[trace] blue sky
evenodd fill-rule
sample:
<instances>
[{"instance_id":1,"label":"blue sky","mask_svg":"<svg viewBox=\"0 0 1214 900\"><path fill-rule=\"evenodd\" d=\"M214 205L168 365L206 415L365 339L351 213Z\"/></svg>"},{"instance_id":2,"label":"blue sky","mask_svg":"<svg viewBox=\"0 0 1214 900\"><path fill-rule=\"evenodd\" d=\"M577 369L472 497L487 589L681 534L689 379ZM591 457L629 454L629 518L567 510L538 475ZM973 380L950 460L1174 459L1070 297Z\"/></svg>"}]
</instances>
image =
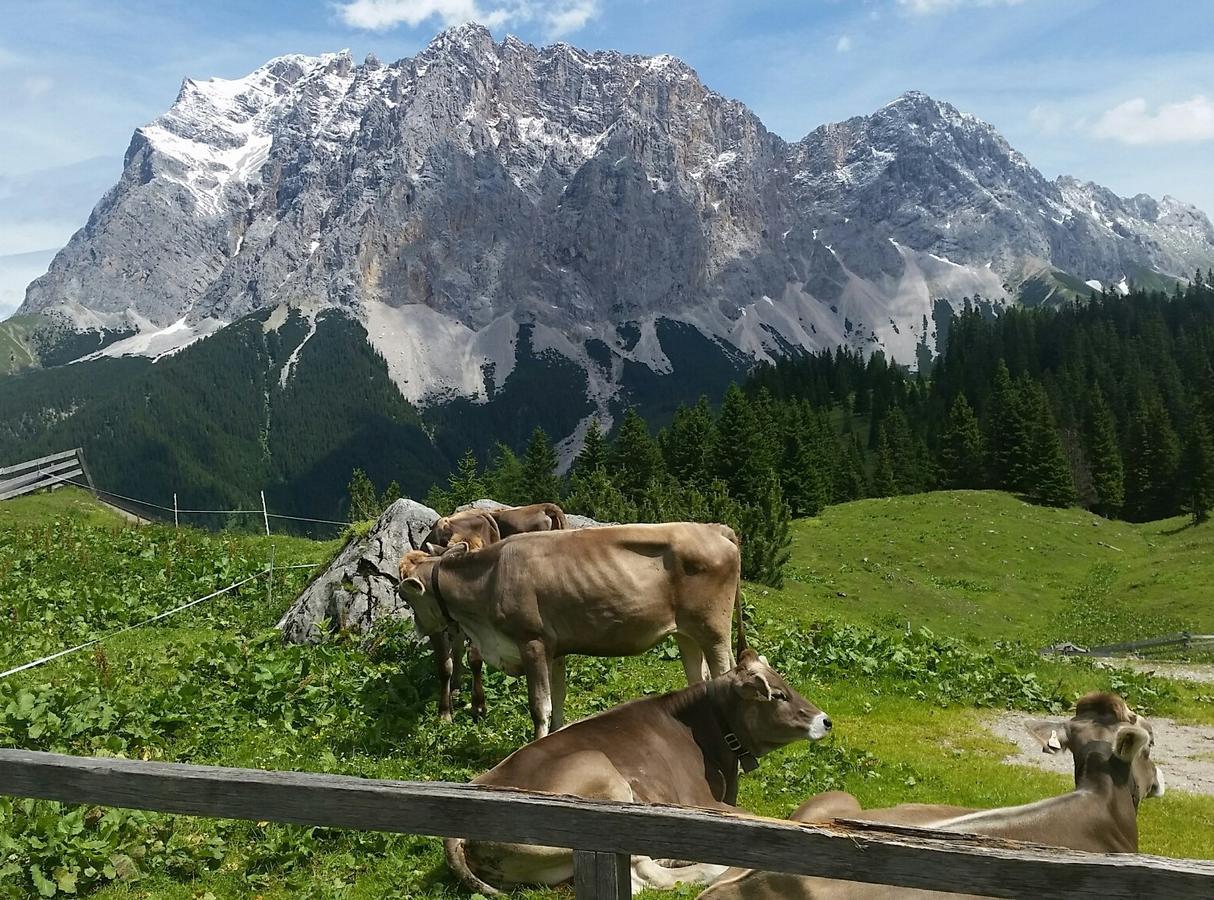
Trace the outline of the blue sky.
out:
<instances>
[{"instance_id":1,"label":"blue sky","mask_svg":"<svg viewBox=\"0 0 1214 900\"><path fill-rule=\"evenodd\" d=\"M746 102L774 132L795 140L822 123L870 112L907 89L920 89L991 122L1046 175L1071 174L1107 185L1121 194L1172 194L1214 212L1214 4L1205 0L505 0L219 0L215 2L149 2L145 0L0 0L0 263L18 253L35 268L80 225L103 190L116 179L131 132L169 107L183 77L239 76L283 52L316 53L350 47L357 59L371 50L386 60L412 55L445 25L473 19L488 23L499 38L510 31L536 44L561 39L585 47L677 55L692 64L711 88ZM15 303L12 290L0 294L0 316Z\"/></svg>"}]
</instances>

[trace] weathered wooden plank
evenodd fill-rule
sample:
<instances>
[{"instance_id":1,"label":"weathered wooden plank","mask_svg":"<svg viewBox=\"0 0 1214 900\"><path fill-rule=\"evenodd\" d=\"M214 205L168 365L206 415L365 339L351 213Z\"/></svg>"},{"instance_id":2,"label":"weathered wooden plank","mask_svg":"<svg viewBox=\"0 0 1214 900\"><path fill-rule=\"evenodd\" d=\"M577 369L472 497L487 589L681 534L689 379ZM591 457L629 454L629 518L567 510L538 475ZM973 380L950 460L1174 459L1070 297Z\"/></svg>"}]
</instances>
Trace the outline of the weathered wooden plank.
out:
<instances>
[{"instance_id":1,"label":"weathered wooden plank","mask_svg":"<svg viewBox=\"0 0 1214 900\"><path fill-rule=\"evenodd\" d=\"M74 456L79 448L71 450L57 453L24 462L11 465L10 466L0 467L0 476L18 472L22 472L46 463L48 463Z\"/></svg>"},{"instance_id":2,"label":"weathered wooden plank","mask_svg":"<svg viewBox=\"0 0 1214 900\"><path fill-rule=\"evenodd\" d=\"M25 485L38 482L45 479L50 475L64 472L79 467L78 460L74 458L46 465L37 470L0 481L0 493L6 492Z\"/></svg>"},{"instance_id":3,"label":"weathered wooden plank","mask_svg":"<svg viewBox=\"0 0 1214 900\"><path fill-rule=\"evenodd\" d=\"M35 491L62 484L68 479L75 478L83 474L81 469L77 467L56 473L41 472L38 478L26 480L26 483L14 486L14 482L6 482L0 485L0 500L4 500ZM74 461L71 465L75 465Z\"/></svg>"},{"instance_id":4,"label":"weathered wooden plank","mask_svg":"<svg viewBox=\"0 0 1214 900\"><path fill-rule=\"evenodd\" d=\"M629 855L582 850L575 850L574 855L574 875L575 895L578 900L631 900L631 863Z\"/></svg>"},{"instance_id":5,"label":"weathered wooden plank","mask_svg":"<svg viewBox=\"0 0 1214 900\"><path fill-rule=\"evenodd\" d=\"M968 836L901 828L896 834L877 828L860 829L838 824L806 825L707 810L583 800L489 787L431 782L377 781L340 776L63 756L22 750L0 750L0 793L78 803L135 808L183 814L513 842L678 859L1008 898L1055 896L1117 900L1153 896L1190 900L1214 896L1214 863L1133 855L1105 856Z\"/></svg>"}]
</instances>

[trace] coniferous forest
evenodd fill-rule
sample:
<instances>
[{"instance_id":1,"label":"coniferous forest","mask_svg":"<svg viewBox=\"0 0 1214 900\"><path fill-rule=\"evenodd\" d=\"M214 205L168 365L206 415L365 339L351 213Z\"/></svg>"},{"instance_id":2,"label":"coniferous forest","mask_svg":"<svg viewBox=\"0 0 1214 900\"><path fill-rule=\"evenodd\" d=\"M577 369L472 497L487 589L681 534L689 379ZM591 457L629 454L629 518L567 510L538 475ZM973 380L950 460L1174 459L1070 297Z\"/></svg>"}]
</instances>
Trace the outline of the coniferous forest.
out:
<instances>
[{"instance_id":1,"label":"coniferous forest","mask_svg":"<svg viewBox=\"0 0 1214 900\"><path fill-rule=\"evenodd\" d=\"M941 355L929 371L913 372L884 358L839 347L761 367L742 386L732 386L714 407L707 398L678 408L669 424L654 433L634 410L628 410L610 438L594 427L566 477L556 478L556 457L547 436L538 428L521 455L501 444L484 466L470 453L429 500L442 511L484 495L509 503L559 497L569 511L608 521L681 519L726 521L742 534L746 577L778 584L788 541L788 518L814 515L828 504L942 488L1009 490L1039 505L1081 505L1100 515L1142 521L1184 514L1204 520L1214 503L1214 275L1198 273L1189 286L1171 293L1099 294L1063 307L1010 308L994 316L987 303L971 302L949 321Z\"/></svg>"}]
</instances>

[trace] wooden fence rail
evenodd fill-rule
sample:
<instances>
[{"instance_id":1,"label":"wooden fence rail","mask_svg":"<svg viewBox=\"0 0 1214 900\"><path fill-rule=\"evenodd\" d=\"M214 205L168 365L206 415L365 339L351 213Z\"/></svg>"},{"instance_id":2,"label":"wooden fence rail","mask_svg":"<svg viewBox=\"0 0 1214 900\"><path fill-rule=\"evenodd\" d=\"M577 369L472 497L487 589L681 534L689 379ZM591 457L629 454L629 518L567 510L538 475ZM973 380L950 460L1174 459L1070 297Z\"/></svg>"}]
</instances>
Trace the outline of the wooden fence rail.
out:
<instances>
[{"instance_id":1,"label":"wooden fence rail","mask_svg":"<svg viewBox=\"0 0 1214 900\"><path fill-rule=\"evenodd\" d=\"M0 794L83 804L133 808L170 813L564 847L575 850L575 885L578 899L615 900L629 896L628 856L634 854L1004 898L1097 898L1113 900L1150 897L1192 900L1214 896L1214 863L1134 855L1100 855L921 829L840 821L816 826L699 809L586 800L466 784L374 780L323 774L255 770L68 756L21 750L0 750Z\"/></svg>"},{"instance_id":2,"label":"wooden fence rail","mask_svg":"<svg viewBox=\"0 0 1214 900\"><path fill-rule=\"evenodd\" d=\"M69 479L83 477L91 490L93 483L81 447L12 465L0 467L0 500L5 500L57 485Z\"/></svg>"}]
</instances>

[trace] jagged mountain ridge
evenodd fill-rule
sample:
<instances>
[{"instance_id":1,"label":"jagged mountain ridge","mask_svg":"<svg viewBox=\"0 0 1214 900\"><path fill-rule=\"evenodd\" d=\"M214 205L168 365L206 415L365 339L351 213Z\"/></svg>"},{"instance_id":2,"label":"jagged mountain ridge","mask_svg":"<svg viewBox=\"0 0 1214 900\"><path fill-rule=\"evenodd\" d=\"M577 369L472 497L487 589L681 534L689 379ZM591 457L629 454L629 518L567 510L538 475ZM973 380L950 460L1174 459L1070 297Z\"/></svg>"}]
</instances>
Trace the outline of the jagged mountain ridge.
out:
<instances>
[{"instance_id":1,"label":"jagged mountain ridge","mask_svg":"<svg viewBox=\"0 0 1214 900\"><path fill-rule=\"evenodd\" d=\"M631 372L673 373L661 334L690 326L729 355L750 358L839 343L883 348L903 362L932 347L934 302L979 294L998 302L1013 301L1021 284L1051 273L1116 285L1140 270L1178 277L1214 260L1214 229L1202 213L1173 199L1119 198L1101 187L1065 178L1048 182L989 125L920 93L908 93L871 115L821 127L792 144L769 132L745 106L711 91L678 59L582 51L562 43L538 49L510 36L498 43L479 25L445 31L416 56L385 65L373 57L356 66L347 54L276 58L242 80L186 81L172 109L133 137L122 177L42 278L30 285L21 313L58 312L77 326L128 335L100 352L164 354L255 311L289 304L310 316L334 306L362 322L406 399L423 406L459 397L489 400L514 368L523 323L529 352L558 354L586 370L589 399L604 413Z\"/></svg>"}]
</instances>

